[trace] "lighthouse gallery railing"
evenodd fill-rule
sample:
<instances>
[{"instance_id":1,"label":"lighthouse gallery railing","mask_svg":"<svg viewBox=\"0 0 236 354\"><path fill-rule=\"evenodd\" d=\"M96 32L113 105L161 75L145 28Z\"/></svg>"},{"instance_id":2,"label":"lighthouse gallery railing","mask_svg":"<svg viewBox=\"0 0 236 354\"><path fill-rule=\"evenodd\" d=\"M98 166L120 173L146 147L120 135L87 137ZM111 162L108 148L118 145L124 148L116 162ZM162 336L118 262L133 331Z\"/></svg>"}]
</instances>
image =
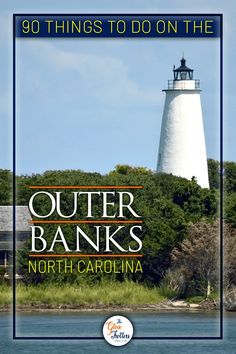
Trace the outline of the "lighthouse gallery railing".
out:
<instances>
[{"instance_id":1,"label":"lighthouse gallery railing","mask_svg":"<svg viewBox=\"0 0 236 354\"><path fill-rule=\"evenodd\" d=\"M168 89L200 89L200 80L168 80Z\"/></svg>"}]
</instances>

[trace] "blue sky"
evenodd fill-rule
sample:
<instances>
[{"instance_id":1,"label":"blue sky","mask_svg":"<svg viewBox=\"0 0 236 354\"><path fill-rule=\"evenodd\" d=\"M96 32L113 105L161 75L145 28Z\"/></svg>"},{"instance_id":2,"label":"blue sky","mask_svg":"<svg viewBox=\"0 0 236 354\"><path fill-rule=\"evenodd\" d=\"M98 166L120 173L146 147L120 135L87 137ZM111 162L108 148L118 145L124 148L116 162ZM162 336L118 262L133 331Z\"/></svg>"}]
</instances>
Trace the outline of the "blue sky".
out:
<instances>
[{"instance_id":1,"label":"blue sky","mask_svg":"<svg viewBox=\"0 0 236 354\"><path fill-rule=\"evenodd\" d=\"M203 113L208 157L218 159L219 152L219 40L163 39L156 40L109 39L92 40L67 39L33 40L17 39L17 170L19 174L42 172L49 169L77 169L107 173L117 164L127 164L155 169L156 164L164 96L162 89L166 88L168 79L172 78L172 64L178 65L183 51L187 60L187 65L194 69L195 78L201 80ZM185 12L218 13L223 12L225 24L224 32L225 114L225 160L235 160L235 123L233 105L236 90L233 78L235 73L234 63L235 51L233 2L228 1L223 5L216 0L213 7L212 1L192 1L190 6L188 1L178 1L178 8L173 5L173 1L147 1L112 1L90 1L88 5L81 1L42 1L36 5L31 2L22 0L20 4L16 1L2 2L0 15L1 59L0 74L3 79L0 84L0 152L0 168L11 168L12 88L11 16L13 12L55 12L82 13L117 12L150 13Z\"/></svg>"}]
</instances>

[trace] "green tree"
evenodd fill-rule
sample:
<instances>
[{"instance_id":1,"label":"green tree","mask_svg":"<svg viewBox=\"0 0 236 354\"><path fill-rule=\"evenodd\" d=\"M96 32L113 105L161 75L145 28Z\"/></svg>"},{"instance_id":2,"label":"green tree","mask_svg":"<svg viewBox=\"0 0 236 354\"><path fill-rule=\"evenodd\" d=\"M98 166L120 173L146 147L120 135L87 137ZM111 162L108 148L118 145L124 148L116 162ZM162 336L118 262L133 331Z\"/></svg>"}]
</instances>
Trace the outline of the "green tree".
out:
<instances>
[{"instance_id":1,"label":"green tree","mask_svg":"<svg viewBox=\"0 0 236 354\"><path fill-rule=\"evenodd\" d=\"M18 204L27 205L30 197L35 191L27 188L31 185L111 185L141 185L144 189L132 189L134 197L133 208L143 219L143 230L140 236L143 243L143 274L132 274L132 280L158 284L164 276L170 264L170 256L172 249L182 242L191 223L205 218L212 219L216 212L216 201L215 192L203 189L194 181L189 181L180 177L164 174L158 174L144 168L119 165L107 175L103 176L97 173L88 173L78 170L54 171L47 171L41 175L23 176L17 177L18 199ZM71 213L73 202L73 196L70 190L63 190L61 204L61 212L66 215ZM75 225L62 225L70 248L75 249L76 238L75 233ZM44 196L35 200L35 207L38 213L47 214L50 209L50 200ZM86 197L80 196L77 213L71 218L76 220L83 219L86 214L87 204ZM131 241L127 227L116 234L116 241L123 245L126 250ZM93 196L93 211L95 220L101 218L102 200L100 196ZM44 225L45 234L50 245L55 233L56 225ZM23 271L27 272L27 254L30 244L28 244L20 259ZM83 230L92 237L94 230L94 225L82 225ZM118 196L111 196L109 201L114 202L114 212L118 210L119 206ZM99 274L87 275L87 281L96 280L106 276ZM75 275L60 275L60 280L71 282ZM49 274L45 277L40 277L40 281L46 281L55 280L55 276ZM82 247L89 253L95 251L83 240ZM104 252L105 235L101 232L101 251ZM124 214L125 219L130 219L130 213L127 209ZM126 276L114 275L119 280L123 280ZM54 213L51 219L59 219L58 215ZM56 246L55 251L59 250L60 246ZM33 274L30 281L35 281Z\"/></svg>"},{"instance_id":2,"label":"green tree","mask_svg":"<svg viewBox=\"0 0 236 354\"><path fill-rule=\"evenodd\" d=\"M236 227L236 193L232 193L227 195L225 195L224 212L224 217L226 221L230 223L235 227Z\"/></svg>"},{"instance_id":3,"label":"green tree","mask_svg":"<svg viewBox=\"0 0 236 354\"><path fill-rule=\"evenodd\" d=\"M236 163L234 162L224 162L224 189L227 193L231 193L236 192Z\"/></svg>"},{"instance_id":4,"label":"green tree","mask_svg":"<svg viewBox=\"0 0 236 354\"><path fill-rule=\"evenodd\" d=\"M220 180L219 171L220 165L218 161L212 159L208 159L208 171L209 181L210 189L218 189L220 185Z\"/></svg>"},{"instance_id":5,"label":"green tree","mask_svg":"<svg viewBox=\"0 0 236 354\"><path fill-rule=\"evenodd\" d=\"M2 206L7 205L11 205L12 203L12 189L13 185L12 178L13 178L12 173L8 170L6 170L0 169L0 205Z\"/></svg>"}]
</instances>

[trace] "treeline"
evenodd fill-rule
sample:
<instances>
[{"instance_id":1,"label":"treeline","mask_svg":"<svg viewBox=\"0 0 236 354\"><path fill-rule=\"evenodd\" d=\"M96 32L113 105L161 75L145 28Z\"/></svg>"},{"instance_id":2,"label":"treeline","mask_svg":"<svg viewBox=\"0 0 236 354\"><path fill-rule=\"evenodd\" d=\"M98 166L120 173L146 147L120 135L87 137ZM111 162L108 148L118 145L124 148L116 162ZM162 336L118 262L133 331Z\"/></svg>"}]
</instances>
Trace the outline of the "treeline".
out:
<instances>
[{"instance_id":1,"label":"treeline","mask_svg":"<svg viewBox=\"0 0 236 354\"><path fill-rule=\"evenodd\" d=\"M27 205L32 192L27 186L32 185L142 185L145 189L132 191L134 198L134 208L144 221L142 232L139 234L143 244L142 252L144 256L142 260L143 273L123 274L91 274L81 275L70 273L50 274L40 274L28 273L28 255L30 247L30 242L27 243L25 248L19 251L18 259L20 268L26 283L52 282L65 283L95 282L107 278L122 281L126 278L132 280L153 285L165 284L177 293L186 296L192 293L209 293L213 290L217 290L219 283L219 264L217 255L219 255L219 198L220 174L219 163L214 160L208 160L210 189L202 189L194 178L190 181L172 175L155 173L145 168L119 165L107 175L102 175L98 173L86 173L79 170L51 171L30 176L16 176L18 205ZM224 219L227 225L230 246L234 247L236 220L236 164L232 162L225 162L223 175L224 187ZM0 205L12 205L11 185L12 175L9 171L0 170ZM63 190L62 213L67 214L71 213L73 198L70 190ZM64 225L63 229L70 248L75 247L75 225ZM126 248L130 243L126 227L114 238ZM227 271L228 282L229 286L235 283L235 275L236 262L231 262ZM87 205L86 198L81 198L78 212L72 219L80 219L85 212ZM55 235L55 225L44 225L45 233L50 244ZM49 207L47 199L41 199L36 206L39 213L46 213ZM94 211L95 220L100 218L101 200L95 195L93 200L95 204ZM85 224L82 229L89 235L94 235L94 226ZM88 253L94 251L85 240L81 247L86 248ZM55 251L62 252L62 247L59 245L55 247ZM101 245L106 237L101 234ZM115 200L115 208L118 208L118 200ZM59 218L55 213L52 218ZM126 217L131 218L127 211ZM105 251L102 247L100 252ZM116 230L114 225L112 230Z\"/></svg>"}]
</instances>

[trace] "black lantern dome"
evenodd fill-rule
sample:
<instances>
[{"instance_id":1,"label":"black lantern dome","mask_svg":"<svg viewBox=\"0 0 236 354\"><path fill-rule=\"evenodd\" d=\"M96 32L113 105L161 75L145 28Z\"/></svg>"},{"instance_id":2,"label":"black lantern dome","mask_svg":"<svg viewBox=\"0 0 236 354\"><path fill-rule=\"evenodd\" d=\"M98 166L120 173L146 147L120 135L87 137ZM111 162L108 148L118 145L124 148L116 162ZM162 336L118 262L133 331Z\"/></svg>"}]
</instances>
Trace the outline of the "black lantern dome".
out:
<instances>
[{"instance_id":1,"label":"black lantern dome","mask_svg":"<svg viewBox=\"0 0 236 354\"><path fill-rule=\"evenodd\" d=\"M193 80L193 70L187 67L186 65L186 61L183 57L181 60L181 66L179 68L175 69L175 66L173 70L174 74L174 80Z\"/></svg>"}]
</instances>

